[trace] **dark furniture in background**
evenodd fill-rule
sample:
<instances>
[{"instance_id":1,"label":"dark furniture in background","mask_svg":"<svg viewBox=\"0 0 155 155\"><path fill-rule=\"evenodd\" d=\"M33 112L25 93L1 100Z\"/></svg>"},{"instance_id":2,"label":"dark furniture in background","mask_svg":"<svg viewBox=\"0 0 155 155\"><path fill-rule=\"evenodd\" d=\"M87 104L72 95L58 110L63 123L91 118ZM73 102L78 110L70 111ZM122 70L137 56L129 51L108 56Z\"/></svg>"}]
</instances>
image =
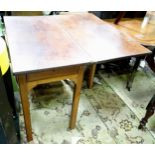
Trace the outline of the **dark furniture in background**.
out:
<instances>
[{"instance_id":1,"label":"dark furniture in background","mask_svg":"<svg viewBox=\"0 0 155 155\"><path fill-rule=\"evenodd\" d=\"M146 112L144 118L141 119L140 124L138 128L140 129L144 129L145 126L149 118L154 114L155 108L155 95L153 95L153 96L148 104L146 108ZM148 55L145 59L145 60L148 64L150 68L154 73L155 71L155 63L154 58L155 54L155 43L152 44L152 40L153 41L155 42L154 38L149 39L151 40L151 44L150 45L147 39L146 42L143 46L150 48L148 47L154 47L152 50L152 54ZM118 23L122 20L120 19L126 16L125 15L129 12L123 11L119 13L114 23L116 24L120 24ZM155 16L155 13L149 13L149 15L145 13L149 21L150 19L153 20ZM150 30L152 36L155 35L152 30L151 32ZM144 41L143 39L143 43L140 44L143 44L144 42ZM151 24L153 24L152 22Z\"/></svg>"},{"instance_id":2,"label":"dark furniture in background","mask_svg":"<svg viewBox=\"0 0 155 155\"><path fill-rule=\"evenodd\" d=\"M147 11L127 11L129 12L121 11L90 11L88 12L92 13L102 19L107 19L118 18L116 19L124 17L125 18L143 18L145 16L146 12Z\"/></svg>"},{"instance_id":3,"label":"dark furniture in background","mask_svg":"<svg viewBox=\"0 0 155 155\"><path fill-rule=\"evenodd\" d=\"M155 108L155 94L154 94L147 106L146 108L146 112L144 117L141 119L140 124L138 128L140 129L144 129L145 126L148 121L149 118L154 114ZM152 65L155 65L154 60L155 59L151 60ZM153 58L155 54L155 48L153 51ZM153 71L155 72L155 67Z\"/></svg>"},{"instance_id":4,"label":"dark furniture in background","mask_svg":"<svg viewBox=\"0 0 155 155\"><path fill-rule=\"evenodd\" d=\"M11 73L10 66L4 75L2 75L0 67L0 144L3 143L20 143L20 137L19 120L19 113L20 107L19 103L16 102L14 96L13 84L12 83ZM3 23L3 16L7 15L11 15L11 12L8 12L0 11L1 19ZM1 37L5 40L4 34L3 33Z\"/></svg>"},{"instance_id":5,"label":"dark furniture in background","mask_svg":"<svg viewBox=\"0 0 155 155\"><path fill-rule=\"evenodd\" d=\"M116 17L115 16L116 19L114 23L117 24L118 24L122 17L123 19L123 17L126 18L143 18L145 16L146 12L147 11L127 11L129 12L125 11L119 11Z\"/></svg>"},{"instance_id":6,"label":"dark furniture in background","mask_svg":"<svg viewBox=\"0 0 155 155\"><path fill-rule=\"evenodd\" d=\"M4 19L3 18L5 15L10 16L11 16L11 11L0 11L0 15L3 23L4 23Z\"/></svg>"},{"instance_id":7,"label":"dark furniture in background","mask_svg":"<svg viewBox=\"0 0 155 155\"><path fill-rule=\"evenodd\" d=\"M10 72L10 68L5 75L6 76L2 76L1 71L0 69L0 144L7 144L7 143L11 144L16 143L20 143L20 139L19 124L19 120L18 115L16 110L15 105L14 99L12 86ZM8 95L9 93L9 97Z\"/></svg>"}]
</instances>

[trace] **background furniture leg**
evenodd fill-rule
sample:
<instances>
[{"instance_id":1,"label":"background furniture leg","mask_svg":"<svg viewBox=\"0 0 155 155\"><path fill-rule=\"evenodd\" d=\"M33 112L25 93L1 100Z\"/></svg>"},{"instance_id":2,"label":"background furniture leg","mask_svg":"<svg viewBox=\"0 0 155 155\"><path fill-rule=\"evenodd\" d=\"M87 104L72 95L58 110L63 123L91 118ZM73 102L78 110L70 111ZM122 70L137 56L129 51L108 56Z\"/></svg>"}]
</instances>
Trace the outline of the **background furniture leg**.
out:
<instances>
[{"instance_id":1,"label":"background furniture leg","mask_svg":"<svg viewBox=\"0 0 155 155\"><path fill-rule=\"evenodd\" d=\"M140 124L138 128L140 129L144 129L145 126L149 118L154 114L155 106L155 94L150 101L147 107L146 108L146 113L144 117L143 119L142 117L142 121L141 119Z\"/></svg>"},{"instance_id":2,"label":"background furniture leg","mask_svg":"<svg viewBox=\"0 0 155 155\"><path fill-rule=\"evenodd\" d=\"M155 53L155 47L152 52L152 54L148 55L145 60L146 60L149 66L154 73L155 71L155 63L154 59Z\"/></svg>"},{"instance_id":3,"label":"background furniture leg","mask_svg":"<svg viewBox=\"0 0 155 155\"><path fill-rule=\"evenodd\" d=\"M129 92L132 86L133 81L135 76L135 74L140 63L141 58L139 57L140 58L136 58L136 61L130 73L128 78L126 87L128 90Z\"/></svg>"},{"instance_id":4,"label":"background furniture leg","mask_svg":"<svg viewBox=\"0 0 155 155\"><path fill-rule=\"evenodd\" d=\"M119 15L118 16L114 22L114 24L118 24L122 17L123 19L124 15L125 17L126 11L120 11Z\"/></svg>"},{"instance_id":5,"label":"background furniture leg","mask_svg":"<svg viewBox=\"0 0 155 155\"><path fill-rule=\"evenodd\" d=\"M15 102L14 93L12 81L11 77L11 73L10 66L8 70L3 76L3 79L6 89L7 96L11 107L12 108L14 121L17 123L15 123L16 127L17 135L19 142L20 140L20 136L19 121L19 114L20 110L18 109L20 109L20 105L19 104Z\"/></svg>"}]
</instances>

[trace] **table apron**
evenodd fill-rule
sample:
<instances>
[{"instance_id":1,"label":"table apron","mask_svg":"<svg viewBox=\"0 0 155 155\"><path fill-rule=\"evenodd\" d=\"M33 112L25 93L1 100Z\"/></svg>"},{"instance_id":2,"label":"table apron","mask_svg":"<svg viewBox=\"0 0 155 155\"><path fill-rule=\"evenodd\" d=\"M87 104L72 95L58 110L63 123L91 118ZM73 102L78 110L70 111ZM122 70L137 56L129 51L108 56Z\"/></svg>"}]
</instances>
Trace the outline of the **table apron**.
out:
<instances>
[{"instance_id":1,"label":"table apron","mask_svg":"<svg viewBox=\"0 0 155 155\"><path fill-rule=\"evenodd\" d=\"M16 76L18 81L19 76L25 76L27 88L28 92L29 91L36 86L40 84L48 83L50 82L54 82L62 80L69 79L75 82L76 84L77 77L79 73L80 69L80 67L83 65L78 65L80 66L75 66L59 68L53 69L46 71L41 71L34 73L28 73Z\"/></svg>"}]
</instances>

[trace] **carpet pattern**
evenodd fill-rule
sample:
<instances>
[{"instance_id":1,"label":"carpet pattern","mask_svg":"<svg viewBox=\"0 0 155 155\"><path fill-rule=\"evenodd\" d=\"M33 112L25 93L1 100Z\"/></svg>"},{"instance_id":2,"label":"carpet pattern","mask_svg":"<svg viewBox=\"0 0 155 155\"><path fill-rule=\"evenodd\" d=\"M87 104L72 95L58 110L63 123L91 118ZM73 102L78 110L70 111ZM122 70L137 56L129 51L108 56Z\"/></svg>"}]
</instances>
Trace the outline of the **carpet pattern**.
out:
<instances>
[{"instance_id":1,"label":"carpet pattern","mask_svg":"<svg viewBox=\"0 0 155 155\"><path fill-rule=\"evenodd\" d=\"M120 76L112 76L109 78L107 78L106 74L101 72L97 76L98 84L95 83L93 89L87 89L85 82L83 83L83 87L81 93L76 128L72 130L68 129L69 122L72 102L73 88L73 83L69 81L64 81L42 85L37 87L31 91L29 96L31 117L33 133L34 140L30 143L48 144L46 143L57 144L125 144L130 144L134 143L141 144L155 144L155 139L153 135L153 128L147 127L145 131L138 130L139 121L143 116L145 112L145 107L154 91L155 87L154 86L155 84L154 79L149 78L146 74L141 72L137 73L136 78L134 82L133 87L131 92L127 92L125 89L125 83L126 79L124 75ZM20 124L22 140L22 143L27 143L25 134L23 116L21 112L20 117ZM144 85L139 84L139 80L144 83L145 78L148 78L147 81L148 88Z\"/></svg>"},{"instance_id":2,"label":"carpet pattern","mask_svg":"<svg viewBox=\"0 0 155 155\"><path fill-rule=\"evenodd\" d=\"M108 76L105 72L99 72L98 77L102 79L103 78L108 84L117 94L125 103L135 114L140 120L144 115L146 111L145 109L147 105L155 93L155 75L150 72L149 68L146 68L148 69L142 71L140 68L135 77L131 91L129 91L126 89L125 89L127 77L127 75L113 75L109 77ZM151 117L148 122L146 126L153 136L155 137L155 117Z\"/></svg>"}]
</instances>

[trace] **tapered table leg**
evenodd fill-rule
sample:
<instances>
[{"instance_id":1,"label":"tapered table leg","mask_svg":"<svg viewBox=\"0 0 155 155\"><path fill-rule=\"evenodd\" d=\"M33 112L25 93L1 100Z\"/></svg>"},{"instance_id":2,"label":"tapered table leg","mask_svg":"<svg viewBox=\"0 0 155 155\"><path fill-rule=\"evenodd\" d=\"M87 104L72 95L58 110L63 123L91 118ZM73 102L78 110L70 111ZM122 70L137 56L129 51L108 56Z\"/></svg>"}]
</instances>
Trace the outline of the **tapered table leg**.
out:
<instances>
[{"instance_id":1,"label":"tapered table leg","mask_svg":"<svg viewBox=\"0 0 155 155\"><path fill-rule=\"evenodd\" d=\"M27 139L28 142L33 140L32 133L31 120L29 107L28 94L26 79L26 76L24 75L19 75L18 78L18 80L20 91L21 100L23 108L23 112L25 123L25 127L26 131Z\"/></svg>"},{"instance_id":2,"label":"tapered table leg","mask_svg":"<svg viewBox=\"0 0 155 155\"><path fill-rule=\"evenodd\" d=\"M74 91L73 99L73 103L72 107L71 116L69 128L71 129L75 128L76 124L76 121L78 108L80 96L80 93L82 85L83 77L84 68L85 67L81 66L79 72L79 74L76 81Z\"/></svg>"}]
</instances>

